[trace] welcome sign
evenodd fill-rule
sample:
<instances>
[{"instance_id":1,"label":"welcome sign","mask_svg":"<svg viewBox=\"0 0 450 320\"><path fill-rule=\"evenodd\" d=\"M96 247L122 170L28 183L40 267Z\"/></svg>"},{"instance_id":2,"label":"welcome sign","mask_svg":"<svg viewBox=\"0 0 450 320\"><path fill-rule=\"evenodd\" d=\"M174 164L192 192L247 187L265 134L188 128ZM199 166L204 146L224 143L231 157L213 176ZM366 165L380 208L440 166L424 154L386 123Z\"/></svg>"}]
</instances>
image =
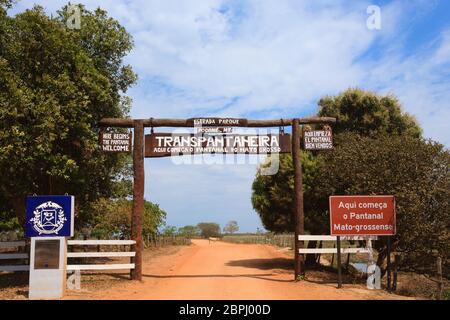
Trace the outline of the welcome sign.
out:
<instances>
[{"instance_id":1,"label":"welcome sign","mask_svg":"<svg viewBox=\"0 0 450 320\"><path fill-rule=\"evenodd\" d=\"M145 136L145 157L149 158L156 157L163 157L202 154L266 154L291 153L291 138L289 134L277 135L206 135L184 134L158 133Z\"/></svg>"},{"instance_id":2,"label":"welcome sign","mask_svg":"<svg viewBox=\"0 0 450 320\"><path fill-rule=\"evenodd\" d=\"M333 149L333 138L332 129L326 130L304 130L304 150L329 150Z\"/></svg>"},{"instance_id":3,"label":"welcome sign","mask_svg":"<svg viewBox=\"0 0 450 320\"><path fill-rule=\"evenodd\" d=\"M127 133L107 132L102 132L100 135L100 142L101 148L103 152L119 153L123 152L127 153L131 152L132 146L132 132Z\"/></svg>"}]
</instances>

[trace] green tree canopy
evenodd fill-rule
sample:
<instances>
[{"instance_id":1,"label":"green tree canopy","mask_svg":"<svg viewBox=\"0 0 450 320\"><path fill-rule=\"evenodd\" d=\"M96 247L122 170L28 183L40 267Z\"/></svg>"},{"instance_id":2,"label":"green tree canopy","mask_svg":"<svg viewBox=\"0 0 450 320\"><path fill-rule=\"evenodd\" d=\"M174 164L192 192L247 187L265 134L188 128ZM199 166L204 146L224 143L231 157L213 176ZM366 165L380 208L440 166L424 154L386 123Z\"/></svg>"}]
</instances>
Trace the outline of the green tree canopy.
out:
<instances>
[{"instance_id":1,"label":"green tree canopy","mask_svg":"<svg viewBox=\"0 0 450 320\"><path fill-rule=\"evenodd\" d=\"M177 233L177 227L168 225L170 226L166 226L162 229L161 234L164 236L175 236Z\"/></svg>"},{"instance_id":2,"label":"green tree canopy","mask_svg":"<svg viewBox=\"0 0 450 320\"><path fill-rule=\"evenodd\" d=\"M137 79L130 66L123 65L123 58L132 49L133 43L131 37L121 25L101 9L91 12L82 7L82 29L70 30L65 27L65 10L60 11L57 17L51 18L46 15L41 7L37 6L13 17L7 16L2 8L0 20L0 211L9 212L23 221L25 196L32 194L72 194L76 196L79 223L86 222L88 218L86 209L90 202L102 197L123 197L131 192L129 159L127 155L102 154L98 147L99 120L104 117L126 117L130 108L130 99L125 96L125 92ZM3 7L9 6L11 1L2 0Z\"/></svg>"},{"instance_id":3,"label":"green tree canopy","mask_svg":"<svg viewBox=\"0 0 450 320\"><path fill-rule=\"evenodd\" d=\"M126 238L130 238L131 226L131 217L133 202L130 200L114 200L102 198L91 204L90 210L91 214L90 223L87 234L102 237L110 237L115 235ZM166 212L161 209L158 205L144 200L143 227L143 235L144 237L157 235L158 231L158 228L165 224Z\"/></svg>"},{"instance_id":4,"label":"green tree canopy","mask_svg":"<svg viewBox=\"0 0 450 320\"><path fill-rule=\"evenodd\" d=\"M350 89L338 96L321 99L319 115L337 117L338 123L333 127L336 148L332 151L312 152L302 152L305 223L305 229L312 234L329 234L328 196L332 195L355 194L392 194L398 196L397 207L399 214L398 226L399 230L396 246L404 252L414 252L424 258L426 251L433 247L441 253L448 249L448 235L444 231L448 226L448 198L443 190L448 190L448 153L441 145L421 139L421 130L412 117L402 111L397 99L392 96L383 96L357 89ZM259 170L253 184L252 204L267 230L275 232L293 231L294 224L293 215L293 179L294 173L291 155L280 155L280 171L272 176L262 176ZM380 253L380 265L384 257L385 244L378 241ZM408 253L409 258L414 256Z\"/></svg>"},{"instance_id":5,"label":"green tree canopy","mask_svg":"<svg viewBox=\"0 0 450 320\"><path fill-rule=\"evenodd\" d=\"M335 145L339 147L340 135L347 132L353 132L362 136L375 137L382 135L404 135L419 138L421 130L412 117L402 111L397 99L392 96L384 96L358 89L350 89L339 95L321 99L319 103L320 107L318 115L336 117L338 122L333 127L335 139ZM280 157L280 167L277 174L270 176L261 175L258 170L252 188L252 203L255 210L259 215L265 228L270 231L277 232L284 232L293 231L294 223L292 210L293 206L294 173L291 154L282 155ZM331 151L313 152L302 151L302 156L305 217L305 227L309 232L317 234L322 231L321 220L317 215L314 202L310 201L310 196L314 191L315 186L313 182L314 177L319 171L317 157Z\"/></svg>"},{"instance_id":6,"label":"green tree canopy","mask_svg":"<svg viewBox=\"0 0 450 320\"><path fill-rule=\"evenodd\" d=\"M198 227L200 231L200 235L204 238L215 237L219 237L220 235L220 225L216 223L209 223L203 222L205 223L200 223L196 226Z\"/></svg>"},{"instance_id":7,"label":"green tree canopy","mask_svg":"<svg viewBox=\"0 0 450 320\"><path fill-rule=\"evenodd\" d=\"M380 136L376 138L364 137L351 133L339 135L339 147L332 152L320 154L316 175L312 182L314 187L308 194L307 201L313 204L308 214L316 217L318 224L321 228L320 233L325 234L329 233L329 219L328 196L333 195L394 195L396 199L397 225L397 234L394 238L393 249L402 253L403 265L416 270L431 271L426 269L434 264L436 256L440 255L444 260L449 258L450 248L450 152L438 143L408 136ZM375 242L376 247L380 253L378 263L381 265L385 256L385 238Z\"/></svg>"},{"instance_id":8,"label":"green tree canopy","mask_svg":"<svg viewBox=\"0 0 450 320\"><path fill-rule=\"evenodd\" d=\"M200 235L200 231L198 227L197 226L187 225L188 226L180 227L178 230L178 234L185 237L192 238L196 237Z\"/></svg>"},{"instance_id":9,"label":"green tree canopy","mask_svg":"<svg viewBox=\"0 0 450 320\"><path fill-rule=\"evenodd\" d=\"M336 96L328 96L320 99L318 116L324 116L335 117L337 121L333 128L333 133L338 134L344 132L353 132L358 133L364 136L376 136L383 133L390 134L407 134L417 138L421 136L422 131L414 117L403 111L397 98L392 95L383 96L372 92L359 89L349 89L344 92Z\"/></svg>"},{"instance_id":10,"label":"green tree canopy","mask_svg":"<svg viewBox=\"0 0 450 320\"><path fill-rule=\"evenodd\" d=\"M229 221L223 229L224 233L232 234L238 231L239 231L239 227L237 221Z\"/></svg>"},{"instance_id":11,"label":"green tree canopy","mask_svg":"<svg viewBox=\"0 0 450 320\"><path fill-rule=\"evenodd\" d=\"M262 175L259 169L253 184L252 203L253 207L259 215L264 226L267 230L278 233L289 232L293 232L295 225L293 214L294 172L291 155L280 154L280 164L278 173L274 175ZM312 183L311 181L316 171L316 158L309 152L303 152L302 162L303 170L304 191L308 191L311 187ZM305 221L306 228L311 232L318 232L314 217L306 214ZM305 201L305 211L308 212L308 203ZM268 163L263 163L262 166L271 165Z\"/></svg>"}]
</instances>

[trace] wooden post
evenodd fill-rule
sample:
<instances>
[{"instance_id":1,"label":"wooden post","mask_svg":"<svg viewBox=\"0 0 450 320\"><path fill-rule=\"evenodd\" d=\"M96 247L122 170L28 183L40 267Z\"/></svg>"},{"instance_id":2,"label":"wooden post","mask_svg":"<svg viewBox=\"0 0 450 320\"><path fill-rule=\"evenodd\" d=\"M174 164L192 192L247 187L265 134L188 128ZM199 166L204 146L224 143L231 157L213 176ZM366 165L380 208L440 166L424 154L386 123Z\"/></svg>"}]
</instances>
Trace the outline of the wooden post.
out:
<instances>
[{"instance_id":1,"label":"wooden post","mask_svg":"<svg viewBox=\"0 0 450 320\"><path fill-rule=\"evenodd\" d=\"M299 253L299 249L304 248L304 242L298 240L298 235L304 235L304 219L303 196L302 175L301 152L300 146L301 134L300 127L298 118L292 121L292 153L294 172L294 210L293 210L295 225L295 251L295 263L294 267L295 273L295 280L297 281L300 276L304 276L305 272L304 255Z\"/></svg>"},{"instance_id":2,"label":"wooden post","mask_svg":"<svg viewBox=\"0 0 450 320\"><path fill-rule=\"evenodd\" d=\"M438 286L438 294L437 298L438 300L442 300L443 290L443 284L442 265L442 259L443 258L439 257L437 259L437 268Z\"/></svg>"},{"instance_id":3,"label":"wooden post","mask_svg":"<svg viewBox=\"0 0 450 320\"><path fill-rule=\"evenodd\" d=\"M133 191L133 206L131 224L131 239L137 242L134 247L136 254L131 260L135 265L135 269L131 270L131 276L132 280L142 280L142 255L143 249L142 228L142 224L144 204L144 182L145 178L144 171L144 123L140 120L134 120L134 138L133 161L134 180Z\"/></svg>"},{"instance_id":4,"label":"wooden post","mask_svg":"<svg viewBox=\"0 0 450 320\"><path fill-rule=\"evenodd\" d=\"M346 266L346 270L350 269L349 268L350 260L350 253L347 254Z\"/></svg>"},{"instance_id":5,"label":"wooden post","mask_svg":"<svg viewBox=\"0 0 450 320\"><path fill-rule=\"evenodd\" d=\"M397 290L398 272L398 267L400 263L400 255L397 254L393 257L395 258L394 261L393 279L392 290L395 292Z\"/></svg>"},{"instance_id":6,"label":"wooden post","mask_svg":"<svg viewBox=\"0 0 450 320\"><path fill-rule=\"evenodd\" d=\"M142 237L142 222L144 198L144 127L186 127L190 128L194 127L192 119L125 119L105 118L99 121L100 127L111 127L134 128L134 146L133 157L134 173L133 206L131 228L131 238L137 242L134 248L136 256L130 260L135 264L135 269L131 271L131 276L133 280L142 280L142 252L143 248ZM276 127L292 125L292 133L293 137L292 146L293 148L292 153L294 168L294 196L295 202L293 210L295 225L295 237L294 241L295 261L295 279L297 280L299 275L305 275L304 260L304 255L299 255L299 249L304 247L304 242L298 240L298 235L304 235L304 219L301 158L300 141L301 137L300 124L331 124L336 123L336 119L329 117L311 117L299 119L255 120L242 119L242 124L238 127ZM159 237L154 239L155 246L161 246L164 240Z\"/></svg>"},{"instance_id":7,"label":"wooden post","mask_svg":"<svg viewBox=\"0 0 450 320\"><path fill-rule=\"evenodd\" d=\"M391 240L389 235L387 238L387 288L388 292L391 292L391 253Z\"/></svg>"},{"instance_id":8,"label":"wooden post","mask_svg":"<svg viewBox=\"0 0 450 320\"><path fill-rule=\"evenodd\" d=\"M331 267L333 267L334 263L334 252L332 255L331 263ZM335 243L334 245L333 243L333 250L336 246Z\"/></svg>"},{"instance_id":9,"label":"wooden post","mask_svg":"<svg viewBox=\"0 0 450 320\"><path fill-rule=\"evenodd\" d=\"M341 243L340 236L337 236L337 259L338 277L338 288L342 288L342 278L341 261Z\"/></svg>"}]
</instances>

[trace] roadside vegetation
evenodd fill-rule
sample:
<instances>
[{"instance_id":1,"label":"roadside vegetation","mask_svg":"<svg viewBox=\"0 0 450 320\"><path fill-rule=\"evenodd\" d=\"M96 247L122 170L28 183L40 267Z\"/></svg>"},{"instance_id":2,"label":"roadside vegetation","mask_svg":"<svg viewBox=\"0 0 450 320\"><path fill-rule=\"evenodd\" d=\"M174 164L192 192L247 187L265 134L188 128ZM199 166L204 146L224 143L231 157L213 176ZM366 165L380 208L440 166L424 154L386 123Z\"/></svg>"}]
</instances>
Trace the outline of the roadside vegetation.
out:
<instances>
[{"instance_id":1,"label":"roadside vegetation","mask_svg":"<svg viewBox=\"0 0 450 320\"><path fill-rule=\"evenodd\" d=\"M65 6L55 16L48 16L42 7L37 6L13 16L8 16L6 11L13 6L15 1L0 0L0 231L15 231L21 236L24 221L25 201L26 196L36 194L70 194L76 197L76 226L78 235L98 237L113 234L119 237L127 237L129 233L130 200L132 195L132 163L130 154L104 154L100 149L98 143L99 132L98 121L105 117L128 118L132 101L127 95L128 89L136 83L137 77L132 68L124 63L124 58L133 49L133 39L123 26L101 9L90 11L81 5L83 28L72 30L66 27L67 11ZM145 202L144 235L154 235L164 223L165 213L156 204Z\"/></svg>"},{"instance_id":2,"label":"roadside vegetation","mask_svg":"<svg viewBox=\"0 0 450 320\"><path fill-rule=\"evenodd\" d=\"M358 89L350 89L338 96L322 98L319 103L319 116L330 116L338 118L334 131L335 149L331 151L317 152L303 152L305 223L305 227L308 233L316 235L329 234L329 224L328 199L330 195L395 195L397 207L397 234L393 239L393 250L401 255L400 269L434 276L437 257L442 257L445 277L450 277L449 261L450 245L450 153L445 147L437 142L422 138L421 129L413 117L403 111L399 102L394 96L384 96ZM276 175L268 176L257 174L253 186L252 204L267 230L279 233L293 231L293 170L291 155L282 155L280 161L280 170ZM378 263L384 275L386 267L386 237L382 237L373 244L378 253ZM313 255L308 255L307 263L314 264L316 260ZM317 243L310 241L309 246L314 247Z\"/></svg>"}]
</instances>

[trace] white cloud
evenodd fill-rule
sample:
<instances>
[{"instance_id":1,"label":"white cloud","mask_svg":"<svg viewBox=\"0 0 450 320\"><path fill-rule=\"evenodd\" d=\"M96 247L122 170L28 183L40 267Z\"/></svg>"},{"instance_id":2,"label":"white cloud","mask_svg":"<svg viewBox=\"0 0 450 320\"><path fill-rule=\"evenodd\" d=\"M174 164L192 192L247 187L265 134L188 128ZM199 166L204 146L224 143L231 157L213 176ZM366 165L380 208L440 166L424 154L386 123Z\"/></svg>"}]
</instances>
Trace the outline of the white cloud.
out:
<instances>
[{"instance_id":1,"label":"white cloud","mask_svg":"<svg viewBox=\"0 0 450 320\"><path fill-rule=\"evenodd\" d=\"M431 11L435 2L421 0L409 1L394 1L381 7L382 28L379 32L366 29L366 9L373 1L318 0L313 1L279 0L275 1L201 0L180 1L134 0L83 0L89 9L100 6L121 22L134 37L136 47L127 60L140 75L140 83L129 92L134 99L133 117L241 116L275 118L313 113L317 101L321 96L335 94L351 86L397 94L406 110L417 117L425 130L425 135L450 145L448 130L450 91L450 31L443 30L440 36L416 47L412 53L408 48L408 30L415 20ZM250 187L255 171L255 166L243 166L233 170L231 166L173 166L169 160L153 160L147 163L147 196L170 212L169 218L180 224L216 219L220 222L233 219L247 221L247 226L255 226L257 222L250 205ZM67 1L34 0L53 12ZM30 6L30 2L20 1L18 11Z\"/></svg>"}]
</instances>

